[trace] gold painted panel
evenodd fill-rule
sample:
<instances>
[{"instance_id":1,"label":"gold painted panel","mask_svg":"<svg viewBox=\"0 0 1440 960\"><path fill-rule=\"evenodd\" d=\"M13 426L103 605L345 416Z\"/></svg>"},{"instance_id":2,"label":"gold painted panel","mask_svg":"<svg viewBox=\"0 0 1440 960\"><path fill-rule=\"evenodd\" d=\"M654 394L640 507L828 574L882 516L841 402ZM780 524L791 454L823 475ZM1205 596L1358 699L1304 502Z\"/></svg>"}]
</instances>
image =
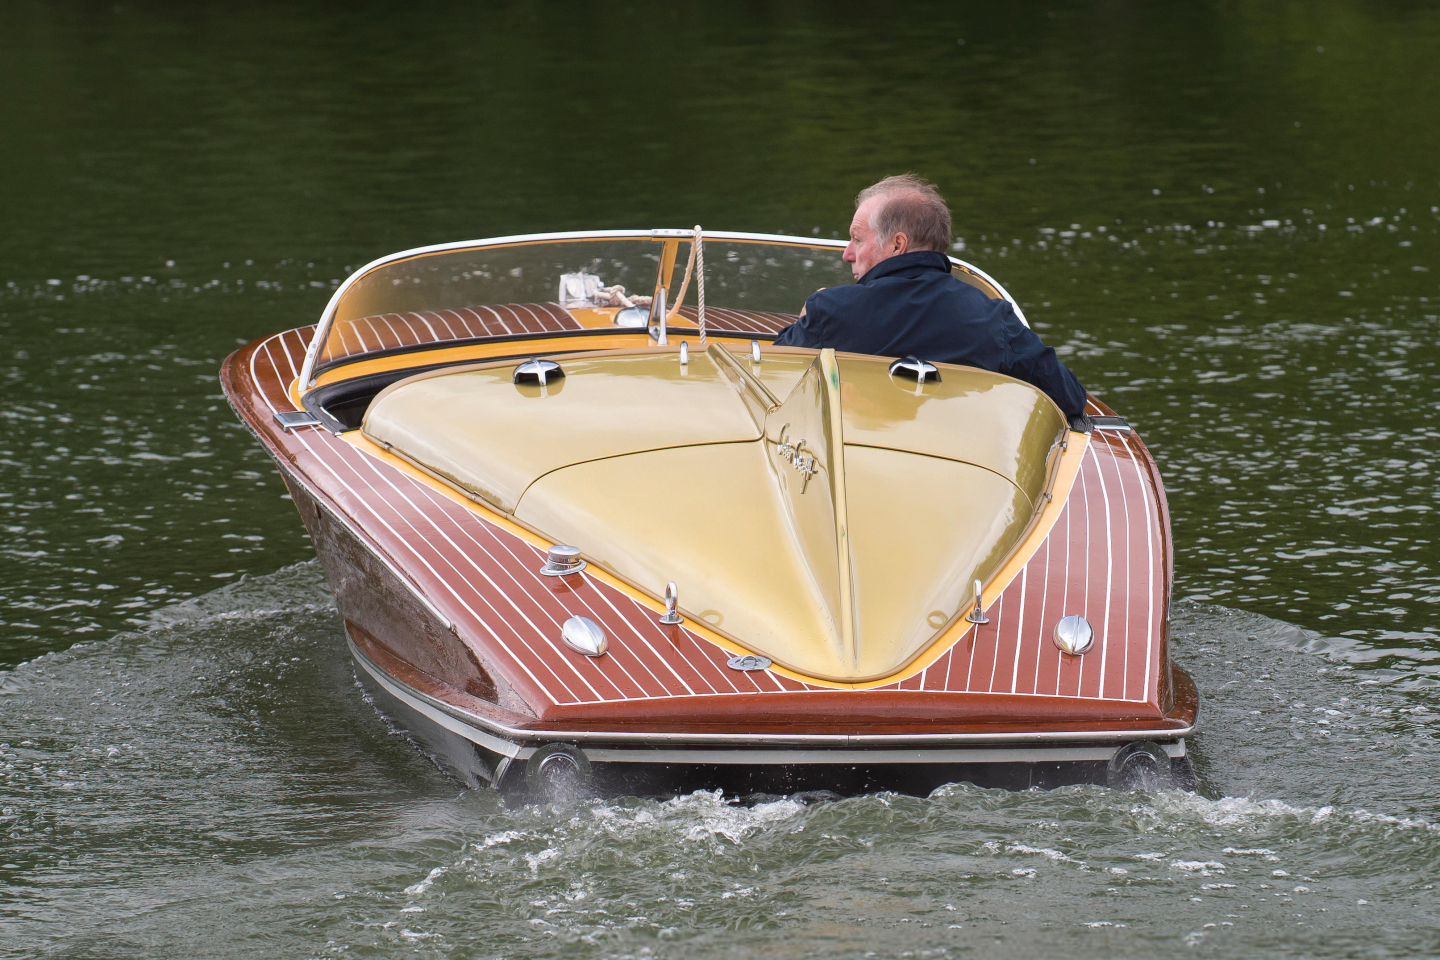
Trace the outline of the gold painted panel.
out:
<instances>
[{"instance_id":1,"label":"gold painted panel","mask_svg":"<svg viewBox=\"0 0 1440 960\"><path fill-rule=\"evenodd\" d=\"M682 369L672 352L589 358L578 356L562 358L567 375L544 386L511 384L514 362L496 366L438 371L402 381L384 390L370 406L361 430L374 442L386 444L508 512L533 480L564 465L662 447L756 439L760 433L713 364L698 356Z\"/></svg>"},{"instance_id":2,"label":"gold painted panel","mask_svg":"<svg viewBox=\"0 0 1440 960\"><path fill-rule=\"evenodd\" d=\"M1046 395L1027 383L975 368L938 364L943 380L921 386L914 381L891 377L885 360L840 355L842 403L847 443L915 452L965 461L992 470L1019 486L1033 501L1045 488L1047 455L1066 425L1062 413Z\"/></svg>"},{"instance_id":3,"label":"gold painted panel","mask_svg":"<svg viewBox=\"0 0 1440 960\"><path fill-rule=\"evenodd\" d=\"M858 658L854 675L865 678L889 675L918 654L933 638L973 601L973 580L988 581L1031 519L1031 504L1023 492L991 471L961 462L872 447L846 446L849 526L858 614ZM895 496L897 487L903 488L904 496Z\"/></svg>"},{"instance_id":4,"label":"gold painted panel","mask_svg":"<svg viewBox=\"0 0 1440 960\"><path fill-rule=\"evenodd\" d=\"M750 648L804 672L843 676L845 659L837 626L783 515L784 509L761 442L671 448L578 464L548 474L530 487L514 512L516 518L558 540L580 547L585 555L655 595L662 595L667 581L677 582L681 612L725 632Z\"/></svg>"},{"instance_id":5,"label":"gold painted panel","mask_svg":"<svg viewBox=\"0 0 1440 960\"><path fill-rule=\"evenodd\" d=\"M814 351L769 351L758 365L715 344L682 367L671 349L560 357L568 375L543 387L510 383L514 363L476 365L419 375L386 389L369 408L363 433L558 541L574 543L592 559L654 595L671 579L680 584L682 610L800 674L837 682L862 682L892 674L923 652L971 599L972 582L991 578L1024 533L1045 488L1064 421L1049 399L1029 385L971 368L942 365L943 381L922 385L888 376L888 360ZM766 382L791 385L782 403Z\"/></svg>"}]
</instances>

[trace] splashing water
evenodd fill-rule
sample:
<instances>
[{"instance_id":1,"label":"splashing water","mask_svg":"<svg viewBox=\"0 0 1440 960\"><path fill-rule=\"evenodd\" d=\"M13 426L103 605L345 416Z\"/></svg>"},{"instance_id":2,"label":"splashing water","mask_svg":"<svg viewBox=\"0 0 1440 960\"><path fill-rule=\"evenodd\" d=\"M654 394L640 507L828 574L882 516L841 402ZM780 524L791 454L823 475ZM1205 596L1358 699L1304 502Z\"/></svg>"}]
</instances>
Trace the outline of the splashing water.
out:
<instances>
[{"instance_id":1,"label":"splashing water","mask_svg":"<svg viewBox=\"0 0 1440 960\"><path fill-rule=\"evenodd\" d=\"M1201 792L1126 792L1089 786L1010 794L954 783L924 798L884 794L821 802L782 798L745 803L706 791L667 800L577 800L562 805L505 807L493 793L459 789L377 714L357 685L319 569L311 562L231 585L156 614L145 629L40 658L0 677L0 828L5 834L0 931L29 950L119 956L220 954L321 956L415 949L423 955L716 955L780 949L797 956L1003 949L1146 953L1166 944L1298 954L1345 947L1413 952L1432 946L1433 865L1440 853L1440 809L1427 774L1436 760L1434 689L1311 651L1315 638L1277 621L1198 604L1181 608L1175 630L1183 657L1207 695L1201 735L1193 739Z\"/></svg>"}]
</instances>

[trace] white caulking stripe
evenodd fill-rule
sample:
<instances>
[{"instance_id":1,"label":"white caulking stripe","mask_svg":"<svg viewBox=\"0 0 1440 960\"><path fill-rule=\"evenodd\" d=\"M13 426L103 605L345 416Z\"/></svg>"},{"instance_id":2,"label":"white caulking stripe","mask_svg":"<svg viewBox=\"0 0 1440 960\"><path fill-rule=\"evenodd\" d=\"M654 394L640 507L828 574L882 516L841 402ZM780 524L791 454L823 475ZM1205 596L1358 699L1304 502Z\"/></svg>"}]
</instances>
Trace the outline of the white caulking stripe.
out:
<instances>
[{"instance_id":1,"label":"white caulking stripe","mask_svg":"<svg viewBox=\"0 0 1440 960\"><path fill-rule=\"evenodd\" d=\"M1098 455L1095 450L1096 444L1087 444L1085 457L1097 459L1095 474L1101 487L1101 499L1104 509L1104 521L1106 552L1106 581L1104 611L1101 623L1100 654L1100 691L1102 698L1105 686L1107 658L1109 646L1110 611L1113 594L1113 528L1110 500L1103 470L1098 463Z\"/></svg>"},{"instance_id":2,"label":"white caulking stripe","mask_svg":"<svg viewBox=\"0 0 1440 960\"><path fill-rule=\"evenodd\" d=\"M1146 496L1141 498L1145 509L1147 531L1155 530L1147 536L1148 565L1149 577L1147 581L1148 605L1145 676L1147 684L1156 644L1155 589L1155 540L1161 533L1157 524L1152 528L1150 512L1150 498ZM1128 436L1124 436L1123 441L1139 482L1144 486L1146 481Z\"/></svg>"},{"instance_id":3,"label":"white caulking stripe","mask_svg":"<svg viewBox=\"0 0 1440 960\"><path fill-rule=\"evenodd\" d=\"M499 565L514 579L514 566L517 566L523 569L530 580L534 582L540 589L548 591L548 588L541 579L537 571L538 567L543 559L542 551L524 543L525 548L532 554L527 558L521 558L515 555L514 551L508 543L496 537L494 531L487 524L480 527L498 544L500 548L510 555L515 562L513 566L505 564L497 557L487 552L496 562ZM427 496L439 506L440 502L436 493L428 488L421 485L426 492ZM474 524L465 524L466 531L472 541L479 545L479 541L474 539L473 534L469 534L469 527L476 525ZM653 670L642 660L641 664L651 676L659 682L654 676ZM628 618L621 615L616 611L617 615L621 616L633 628L633 622ZM445 501L446 506L442 509L450 509L452 501ZM663 661L663 659L656 651L656 657L658 661ZM667 661L665 666L673 672L673 668ZM587 601L586 606L587 610L593 613L589 606ZM516 581L517 585L524 589L523 585ZM466 512L467 520L471 516ZM643 609L636 603L637 609ZM558 628L560 625L558 622L554 625ZM592 579L587 576L587 580Z\"/></svg>"},{"instance_id":4,"label":"white caulking stripe","mask_svg":"<svg viewBox=\"0 0 1440 960\"><path fill-rule=\"evenodd\" d=\"M707 307L707 325L726 332L757 332L776 333L794 321L794 317L778 314L771 314L760 312L742 312L721 308ZM681 306L678 312L679 316L689 321L698 323L698 312L694 306Z\"/></svg>"},{"instance_id":5,"label":"white caulking stripe","mask_svg":"<svg viewBox=\"0 0 1440 960\"><path fill-rule=\"evenodd\" d=\"M529 614L516 603L516 598L500 584L443 531L438 531L455 552L460 553L475 572L492 590L486 591L476 579L461 569L455 573L480 595L498 594L534 631L536 636L559 657L591 692L594 699L602 701L627 699L615 677L611 677L608 671L613 667L619 671L634 689L638 690L645 696L653 696L625 665L623 656L609 657L602 667L602 661L576 657L565 653L553 640L559 629L542 629L530 618ZM542 612L545 604L514 578L513 573L497 560L497 565L517 588L517 592L531 603ZM377 465L364 458L366 465L379 474L397 473L399 481L417 488L423 486L403 475L398 475L398 471L376 470ZM452 502L439 507L438 512L459 526L465 525L452 511L455 507ZM574 599L584 606L584 610L574 609L564 611L567 616L582 613L595 614L581 594L576 594ZM407 511L392 502L392 506L402 513L426 513L401 493L400 495L411 509ZM422 533L421 537L442 557L446 554L445 550ZM596 684L612 688L615 695L611 696L601 691ZM395 486L395 478L386 476L386 481ZM633 653L616 646L617 653ZM655 681L661 693L665 691L664 685ZM547 613L545 618L555 621ZM565 605L556 598L555 602ZM497 615L504 617L497 609Z\"/></svg>"},{"instance_id":6,"label":"white caulking stripe","mask_svg":"<svg viewBox=\"0 0 1440 960\"><path fill-rule=\"evenodd\" d=\"M453 592L435 565L435 561L448 568L473 591L512 632L515 626L477 585L470 574L455 567L442 548L432 542L423 528L416 525L415 515L455 552L459 554L501 599L501 603L510 607L543 639L543 644L569 663L571 659L560 652L546 630L542 629L518 606L505 587L497 582L469 556L468 549L443 529L429 513L437 509L454 525L456 536L462 536L482 552L503 571L526 600L535 605L538 614L553 622L555 618L515 576L514 564L505 562L477 539L473 530L477 525L533 578L532 565L517 557L503 538L497 538L490 524L477 515L386 464L360 453L348 444L321 431L303 431L309 438L294 434L295 438L344 486L357 503L365 504L366 498L343 480L334 468L311 443L311 439L321 442L332 454L338 454L355 478L386 504L399 520L430 548L431 558L416 556L439 582ZM650 623L653 613L631 598L626 610L633 606L633 614L623 613L599 582L589 577L613 617L596 617L612 624L617 617L634 636L634 640L618 645L633 657L633 667L642 670L644 676L638 678L631 667L625 667L617 660L615 665L634 689L641 691L641 697L605 696L592 685L591 678L621 694L621 688L598 670L587 679L574 672L593 697L602 701L679 696L725 695L722 687L727 686L735 693L741 692L735 685L734 673L720 666L711 656L700 656L700 665L678 648L673 649L680 659L672 664L650 641L647 631L659 629ZM955 654L960 645L953 647L931 666L943 667L932 672L928 667L922 672L917 687L915 678L879 689L919 689L929 692L956 691L1023 693L1019 668L1023 644L1029 639L1037 641L1037 659L1047 644L1043 644L1044 637L1027 638L1024 631L1026 598L1032 566L1036 567L1035 573L1043 578L1044 588L1040 592L1041 613L1039 627L1044 626L1049 590L1059 579L1062 599L1068 590L1068 572L1055 577L1050 562L1051 554L1048 537L1044 552L1031 559L1022 571L1018 588L1013 584L991 604L997 615L996 635L1016 644L1013 654L1008 689L996 690L997 681L1004 684L998 672L999 644L992 654L990 682L982 689L972 688L969 674L973 668L976 644L970 644L966 682L956 685L953 678ZM1115 526L1116 518L1112 517L1103 523L1108 544L1107 565L1112 571L1107 579L1113 591L1113 573L1115 541L1119 540L1127 552L1123 560L1128 572L1132 570L1130 527L1133 521L1129 509L1129 495L1118 452L1108 443L1109 464L1103 461L1098 451L1090 450L1082 468L1079 486L1082 497L1072 497L1065 507L1067 531L1069 529L1071 508L1078 500L1088 516L1093 497L1088 480L1092 479L1101 486L1101 501L1109 511L1107 472L1113 483L1118 483L1123 509L1123 531ZM1161 534L1151 512L1148 479L1127 438L1119 438L1125 445L1134 479L1140 491L1145 514L1147 611L1144 643L1147 679L1158 647L1153 588L1158 572L1155 557L1155 544ZM288 331L267 340L250 358L251 373L265 402L274 410L278 408L265 381L272 378L260 375L256 361L263 352L273 377L273 382L283 388L285 381L276 352L284 356L292 378L295 374L294 353L302 354L307 344L304 331ZM1085 699L1106 699L1103 685L1112 680L1106 669L1106 650L1110 641L1108 612L1103 622L1101 641L1102 663L1098 681L1102 686L1097 695L1083 695L1080 687L1073 694ZM522 668L542 690L546 687L498 636L493 628L468 603L454 597ZM1145 700L1148 690L1129 698L1128 681L1129 642L1122 642L1116 653L1127 667L1120 681L1122 694L1119 699ZM1064 568L1068 571L1071 551L1077 551L1083 562L1088 550L1092 524L1085 522L1085 535L1079 542L1068 536ZM1002 607L1016 588L1019 592L1019 600L1013 617L1002 617ZM546 672L553 674L555 667L550 658L542 656L526 641L526 650L544 666ZM1125 629L1115 631L1118 637L1130 638L1130 605L1128 597L1117 599L1125 605ZM680 663L709 689L697 689L675 667ZM670 690L670 682L656 674L657 665L685 690L683 694ZM779 692L791 689L770 671L762 671ZM555 674L555 680L565 686L572 702L596 702L587 697L579 697ZM1040 660L1036 659L1036 673L1030 678L1030 693L1038 692ZM403 542L407 539L376 513L376 519ZM745 674L744 679L755 692L764 692L753 675ZM788 681L803 690L823 690L828 688L796 681ZM589 613L597 613L588 600L576 596ZM689 631L684 631L685 638L693 644L700 641ZM639 649L631 649L631 642L644 649L651 657L639 656ZM645 629L636 626L635 617L645 621ZM411 495L423 498L426 506L421 506ZM287 394L284 399L285 407L293 407ZM725 652L716 648L714 656L723 657ZM1085 682L1077 671L1076 682ZM696 646L697 652L711 645ZM414 543L406 543L413 553ZM1057 682L1061 679L1061 671L1057 670ZM1007 621L1013 621L1015 626L1009 627Z\"/></svg>"},{"instance_id":7,"label":"white caulking stripe","mask_svg":"<svg viewBox=\"0 0 1440 960\"><path fill-rule=\"evenodd\" d=\"M455 590L453 584L441 577L413 545L402 540L406 548L430 571L431 575L470 615L471 619L489 633L506 653L531 679L534 684L547 698L556 703L561 702L540 679L534 675L529 666L514 653L505 642L475 610ZM304 436L298 436L298 441L350 496L351 500L370 512L382 525L389 526L378 515L372 506L341 478L339 474ZM371 548L379 550L378 545Z\"/></svg>"},{"instance_id":8,"label":"white caulking stripe","mask_svg":"<svg viewBox=\"0 0 1440 960\"><path fill-rule=\"evenodd\" d=\"M1016 637L1014 659L1012 666L1010 693L1016 693L1019 680L1019 667L1024 635L1024 616L1026 589L1030 565L1028 564L1021 570L1020 583L1020 594L1017 615Z\"/></svg>"},{"instance_id":9,"label":"white caulking stripe","mask_svg":"<svg viewBox=\"0 0 1440 960\"><path fill-rule=\"evenodd\" d=\"M1019 662L1024 643L1033 642L1037 644L1036 651L1035 671L1029 682L1029 690L1024 689L1013 676L1019 667L1012 665L1011 689L996 691L992 687L982 688L973 684L973 660L975 652L973 647L967 659L970 663L971 681L964 684L955 683L947 674L953 671L956 651L963 648L960 644L953 648L933 664L937 681L933 683L929 680L932 671L927 667L923 689L970 689L979 692L1008 692L1037 694L1040 676L1041 656L1043 651L1049 648L1058 668L1062 655L1047 643L1044 636L1027 636L1022 623L1018 619L1027 608L1023 599L1016 612L1014 633L1004 628L1003 623L1008 616L1001 606L1005 599L1002 595L992 607L998 616L997 631L1000 640L997 644L996 654L1003 648L1006 642L1015 642L1017 646L1013 654L1015 665ZM1022 573L1019 588L1023 597L1028 588L1032 573L1051 582L1046 586L1054 586L1055 574L1059 573L1061 605L1063 610L1065 596L1068 590L1068 568L1071 552L1077 553L1082 561L1087 556L1090 536L1089 530L1090 524L1086 523L1086 535L1078 540L1068 534L1073 513L1072 506L1078 504L1088 512L1089 502L1095 496L1095 486L1085 482L1086 478L1082 476L1077 496L1072 498L1071 504L1067 506L1063 523L1068 535L1058 541L1068 545L1061 570L1056 570L1050 566L1051 562L1050 541L1048 537L1043 552L1030 560ZM1134 519L1126 511L1124 532L1116 529L1111 537L1127 548L1132 539L1132 534L1145 535L1152 562L1147 564L1146 603L1152 612L1154 604L1153 591L1147 588L1153 586L1157 573L1153 563L1153 550L1155 539L1160 532L1149 522L1137 532L1132 526ZM1094 474L1101 470L1109 471L1113 482L1127 483L1117 463L1098 456L1094 460L1085 464L1085 473ZM1147 617L1145 642L1147 655L1152 656L1155 650L1154 635L1157 625L1153 615ZM1043 629L1050 619L1043 614L1050 602L1049 589L1041 591L1038 601L1042 612L1037 626ZM1143 702L1147 697L1149 684L1147 679L1147 690L1130 697L1128 688L1120 699ZM1140 638L1131 639L1128 630L1113 632L1117 635L1111 638L1111 642L1120 643L1120 634L1132 643ZM1129 617L1130 596L1116 597L1117 602L1126 603L1126 616ZM1146 484L1141 483L1141 499L1147 504L1147 521L1149 520L1148 497L1144 496ZM1087 699L1111 699L1096 695L1083 695L1082 690L1077 688L1076 693ZM1092 682L1082 676L1077 674L1075 680L1088 685ZM1128 683L1129 665L1125 663L1125 675L1121 683ZM998 663L992 663L992 671L998 671ZM1128 501L1130 491L1121 491ZM1105 679L1114 683L1117 678L1112 676ZM1057 669L1057 681L1063 678ZM1030 633L1039 633L1033 627ZM1116 590L1121 588L1111 583ZM1108 666L1112 672L1116 667ZM1128 661L1128 648L1125 654ZM1101 678L1095 677L1095 683ZM947 658L951 663L946 665ZM1148 679L1148 664L1146 675ZM1139 479L1144 479L1136 474Z\"/></svg>"},{"instance_id":10,"label":"white caulking stripe","mask_svg":"<svg viewBox=\"0 0 1440 960\"><path fill-rule=\"evenodd\" d=\"M1120 475L1120 471L1113 444L1107 443L1106 448L1117 477L1117 486L1120 492L1122 514L1125 522L1125 534L1124 573L1122 582L1128 586L1132 582L1129 577L1131 565L1132 544L1130 536L1131 531L1129 505L1125 482ZM1121 658L1121 699L1125 699L1125 694L1128 680L1127 673L1129 643L1122 643L1118 651ZM1124 624L1124 634L1128 639L1130 624L1130 605L1127 601L1123 606Z\"/></svg>"},{"instance_id":11,"label":"white caulking stripe","mask_svg":"<svg viewBox=\"0 0 1440 960\"><path fill-rule=\"evenodd\" d=\"M1038 692L1038 688L1041 656L1045 648L1043 630L1045 625L1048 621L1046 615L1048 599L1048 591L1042 587L1040 611L1038 623L1040 632L1037 638L1035 646L1035 658L1031 674L1031 694ZM1048 572L1050 560L1050 549L1052 538L1048 536L1042 545L1044 567Z\"/></svg>"},{"instance_id":12,"label":"white caulking stripe","mask_svg":"<svg viewBox=\"0 0 1440 960\"><path fill-rule=\"evenodd\" d=\"M507 623L523 636L517 627L491 599L491 592L480 590L474 579L450 560L448 552L441 548L410 518L417 516L440 536L492 589L511 610L527 623L536 636L544 639L548 645L571 669L579 680L600 700L609 699L600 693L591 682L595 678L578 669L573 657L565 655L552 639L556 631L541 628L517 602L510 592L501 587L475 560L473 556L463 550L435 520L436 513L448 519L454 519L449 510L429 511L419 508L395 482L394 471L374 471L374 475L380 478L410 509L402 509L384 490L378 492L415 533L430 546L436 558L445 563L479 595L483 597L499 619ZM519 591L542 612L544 606L521 586ZM602 673L601 680L619 691L619 687ZM402 474L399 479L416 487L420 487Z\"/></svg>"},{"instance_id":13,"label":"white caulking stripe","mask_svg":"<svg viewBox=\"0 0 1440 960\"><path fill-rule=\"evenodd\" d=\"M569 313L555 303L541 303L489 305L452 309L390 313L336 322L322 353L322 361L328 362L375 351L455 339L482 338L520 333L555 332L582 328ZM480 310L494 317L493 321L485 318ZM381 324L390 335L384 334L376 324ZM412 320L424 325L423 333Z\"/></svg>"},{"instance_id":14,"label":"white caulking stripe","mask_svg":"<svg viewBox=\"0 0 1440 960\"><path fill-rule=\"evenodd\" d=\"M632 597L627 597L628 602L634 607L635 616L645 623L648 631L663 640L669 639L662 631L654 613ZM707 692L713 694L721 692L707 675L705 670L696 668L694 661L679 642L673 644L680 658L699 681L709 688ZM689 631L679 631L680 638L688 638ZM732 692L737 691L731 683Z\"/></svg>"},{"instance_id":15,"label":"white caulking stripe","mask_svg":"<svg viewBox=\"0 0 1440 960\"><path fill-rule=\"evenodd\" d=\"M386 520L378 514L371 504L376 498L367 498L361 495L348 483L344 479L331 463L309 441L305 436L297 434L296 438L334 478L351 496L354 501L362 506L372 514L377 520L394 534L394 530ZM437 573L426 558L414 549L413 544L396 536L426 566L440 583L454 595L454 590L448 581ZM499 638L490 627L488 623L456 594L456 599L460 601L478 622L504 646L504 641ZM330 441L334 439L326 432L310 431L311 438ZM332 454L339 453L341 462L348 466L354 466L345 462L344 450L338 450L333 446L326 444ZM537 678L536 684L553 700L555 699ZM348 445L340 441L340 446L348 449ZM514 627L507 623L507 627ZM529 673L528 667L525 672Z\"/></svg>"},{"instance_id":16,"label":"white caulking stripe","mask_svg":"<svg viewBox=\"0 0 1440 960\"><path fill-rule=\"evenodd\" d=\"M460 517L456 517L452 511L456 510L458 506L446 498L438 497L424 485L417 483L412 479L401 474L397 471L396 476L408 483L413 484L419 491L423 491L427 498L431 501L431 505L457 523L457 526L465 527L474 522L477 518L460 508L461 512ZM538 574L534 574L534 567L538 566L539 560L538 552L533 562L529 563L521 563L517 565L523 566L527 573L540 585ZM384 472L390 472L388 468L383 464L371 461L371 458L360 456L360 461L364 466L373 470L378 467L385 468ZM497 565L513 577L513 568L509 565L505 564L486 549L486 554L496 561ZM585 606L584 612L590 613L603 622L609 619L602 617L592 608L588 602L584 600L583 595L578 597ZM504 594L504 588L488 577L483 571L479 571L497 592ZM651 647L651 650L655 655L657 662L665 664L666 669L674 673L673 667L667 663L661 655ZM651 674L652 679L663 688L665 687L654 675L653 670L646 664L642 658L640 662L647 672ZM626 617L617 610L615 610L616 616L623 620L633 632L635 629L634 624ZM447 540L457 552L464 552L463 548L447 537ZM520 583L516 580L516 585L523 593L530 597L529 591ZM417 512L424 513L423 509L416 507L414 503L410 501L406 498L409 505ZM472 534L469 538L471 542L484 549ZM634 698L616 697L602 697L601 699L609 700L622 699L632 699ZM613 604L602 590L602 598L606 599L607 604L613 608ZM645 684L635 683L636 688L645 691ZM587 665L594 665L596 661L587 660L583 662ZM457 571L457 575L468 580L463 572ZM537 632L542 634L548 640L548 634L537 629ZM387 476L385 480L393 485L393 479ZM573 658L565 657L567 663L573 663ZM429 542L427 537L419 533L420 538ZM348 444L344 445L347 451L350 449ZM462 517L467 523L460 523ZM486 531L493 536L493 531ZM352 466L357 466L359 465L352 462ZM647 690L647 695L652 696L655 694L649 694ZM680 679L677 673L676 680Z\"/></svg>"}]
</instances>

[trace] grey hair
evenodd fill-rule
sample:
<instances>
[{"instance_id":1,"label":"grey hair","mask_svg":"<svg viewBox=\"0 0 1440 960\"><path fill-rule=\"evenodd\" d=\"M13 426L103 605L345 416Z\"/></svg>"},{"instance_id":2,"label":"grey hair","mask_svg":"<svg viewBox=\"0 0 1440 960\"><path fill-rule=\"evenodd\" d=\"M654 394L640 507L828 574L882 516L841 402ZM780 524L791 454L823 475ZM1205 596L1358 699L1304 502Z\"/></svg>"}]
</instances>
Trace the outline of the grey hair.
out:
<instances>
[{"instance_id":1,"label":"grey hair","mask_svg":"<svg viewBox=\"0 0 1440 960\"><path fill-rule=\"evenodd\" d=\"M952 233L952 221L946 202L932 183L914 174L904 174L886 178L861 191L854 200L857 209L869 199L879 196L889 198L880 204L871 219L871 227L882 241L887 241L899 232L908 236L910 248L943 252L949 249Z\"/></svg>"}]
</instances>

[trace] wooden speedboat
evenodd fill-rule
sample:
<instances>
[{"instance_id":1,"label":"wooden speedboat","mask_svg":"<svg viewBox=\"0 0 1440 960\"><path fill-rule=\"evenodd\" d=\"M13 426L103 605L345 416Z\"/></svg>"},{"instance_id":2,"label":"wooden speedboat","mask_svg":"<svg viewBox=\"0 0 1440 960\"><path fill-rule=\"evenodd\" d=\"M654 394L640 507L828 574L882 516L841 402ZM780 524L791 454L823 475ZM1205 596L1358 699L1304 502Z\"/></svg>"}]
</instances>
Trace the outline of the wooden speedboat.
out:
<instances>
[{"instance_id":1,"label":"wooden speedboat","mask_svg":"<svg viewBox=\"0 0 1440 960\"><path fill-rule=\"evenodd\" d=\"M366 265L338 288L317 324L259 339L226 359L222 384L238 414L276 460L333 587L358 674L382 706L464 782L513 790L654 793L704 786L743 792L923 790L958 779L1014 787L1185 775L1199 697L1191 680L1170 658L1167 635L1172 549L1164 492L1154 460L1129 425L1092 397L1093 424L1070 425L1046 395L1019 380L971 368L770 345L809 291L851 280L836 241L744 234L657 230L542 234L405 250ZM980 269L953 260L956 275L996 298L1010 295Z\"/></svg>"}]
</instances>

